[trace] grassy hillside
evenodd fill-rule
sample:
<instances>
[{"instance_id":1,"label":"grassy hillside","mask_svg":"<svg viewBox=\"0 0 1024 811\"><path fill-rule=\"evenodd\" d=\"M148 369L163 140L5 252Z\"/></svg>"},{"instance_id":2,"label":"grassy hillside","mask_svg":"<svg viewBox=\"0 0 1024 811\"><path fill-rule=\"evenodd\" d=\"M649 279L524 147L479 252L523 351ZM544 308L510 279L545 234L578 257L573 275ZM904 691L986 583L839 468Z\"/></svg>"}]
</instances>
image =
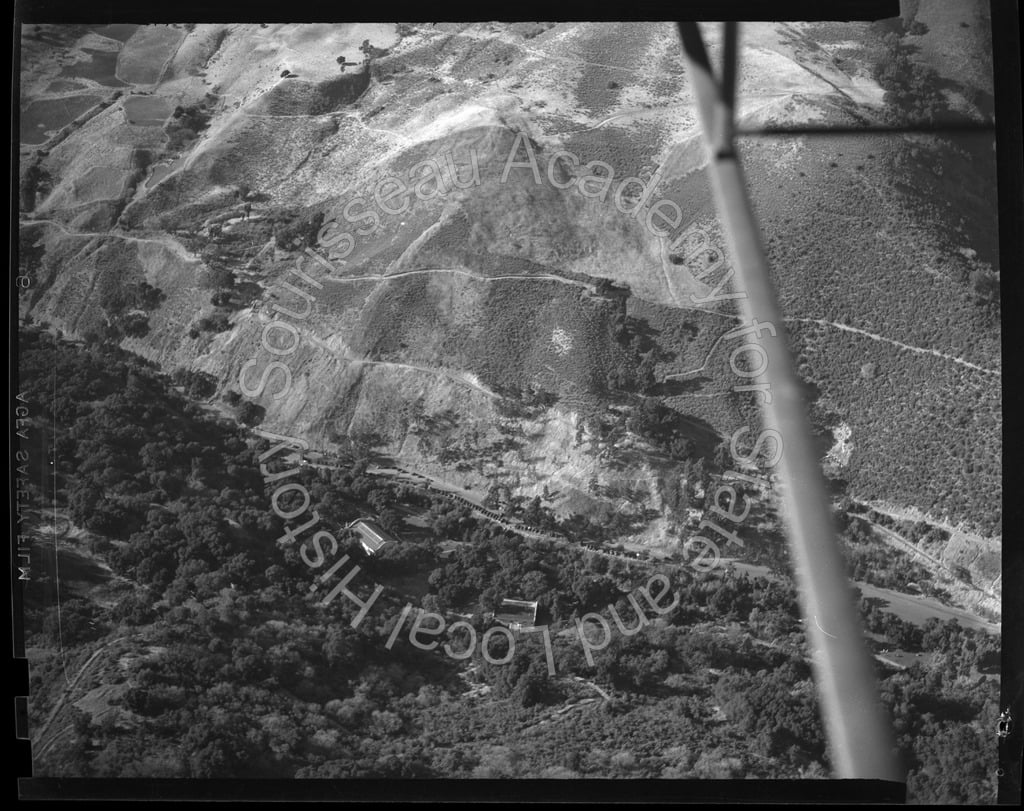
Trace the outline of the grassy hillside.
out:
<instances>
[{"instance_id":1,"label":"grassy hillside","mask_svg":"<svg viewBox=\"0 0 1024 811\"><path fill-rule=\"evenodd\" d=\"M322 283L289 363L292 397L252 397L267 428L300 433L327 449L367 436L411 465L440 470L443 444L462 448L474 487L506 485L530 497L552 479L564 486L563 503L603 517L615 502L587 492L586 483L608 463L647 476L633 463L645 453L672 469L669 445L691 435L709 459L717 441L758 417L749 396L737 395L724 334L736 321L730 302L695 303L726 278L730 268L702 166L704 161L675 30L662 24L483 24L382 26L197 26L31 41L26 102L60 99L58 53L102 49L120 78L120 96L101 77L76 76L81 93L103 100L42 146L25 143L23 264L33 281L21 310L74 336L110 339L169 368L193 368L216 377L219 397L238 397L240 370L262 351L261 332L288 295L280 288L323 222L367 215L345 226L377 225L373 233L355 234L349 253L322 251L338 270L305 265ZM1000 368L991 139L874 135L741 139L741 151L779 292L821 437L846 424L851 451L834 473L853 499L889 502L994 541L1000 537ZM985 46L977 17L917 18L876 24L749 24L738 105L745 126L812 122L850 125L982 113L989 86L983 72L955 74L966 53ZM615 182L602 199L574 185L596 162L608 164L617 180L661 171L653 196L677 203L685 227L700 225L713 243L701 258L687 257L614 206ZM646 396L667 410L672 426L658 442L631 429ZM641 536L671 543L681 528L653 489L645 507L654 515ZM386 178L399 178L421 192L403 212L387 214L376 199ZM416 172L450 158L467 184L435 194ZM502 413L529 442L497 464L489 448L506 436L494 426ZM416 426L444 420L450 410L462 416L442 441ZM542 182L508 159L525 160L527 144L536 158ZM935 42L960 36L943 69ZM712 55L722 48L717 30L707 28ZM114 279L126 279L127 294L113 294Z\"/></svg>"}]
</instances>

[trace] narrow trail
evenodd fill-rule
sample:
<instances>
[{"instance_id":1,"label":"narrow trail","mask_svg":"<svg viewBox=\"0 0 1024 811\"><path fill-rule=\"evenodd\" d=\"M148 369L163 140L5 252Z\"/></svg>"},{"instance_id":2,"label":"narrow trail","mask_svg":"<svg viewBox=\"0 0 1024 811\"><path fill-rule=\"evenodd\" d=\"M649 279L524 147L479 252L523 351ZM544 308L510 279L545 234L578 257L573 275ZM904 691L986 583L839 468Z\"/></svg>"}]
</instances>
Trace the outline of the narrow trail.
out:
<instances>
[{"instance_id":1,"label":"narrow trail","mask_svg":"<svg viewBox=\"0 0 1024 811\"><path fill-rule=\"evenodd\" d=\"M946 520L935 517L927 513L922 514L896 505L878 501L863 501L862 504L877 512L901 521L910 521L915 522L921 520L932 526L940 528L951 534L963 535L974 544L993 542L997 543L1001 541L1001 536L991 537L984 535L976 528L965 526L963 524L955 525Z\"/></svg>"},{"instance_id":2,"label":"narrow trail","mask_svg":"<svg viewBox=\"0 0 1024 811\"><path fill-rule=\"evenodd\" d=\"M494 400L502 399L500 395L471 379L468 373L451 372L443 369L427 367L397 362L364 359L351 356L346 350L340 350L323 339L316 336L308 336L312 343L328 352L339 360L352 365L377 366L399 369L443 377L455 383L477 391Z\"/></svg>"},{"instance_id":3,"label":"narrow trail","mask_svg":"<svg viewBox=\"0 0 1024 811\"><path fill-rule=\"evenodd\" d=\"M69 228L62 222L48 218L37 218L30 219L22 218L18 223L23 226L29 226L37 224L48 224L54 226L68 235L86 238L110 238L139 243L147 243L158 244L177 254L181 258L191 262L201 262L199 258L193 255L182 245L172 238L165 235L161 238L131 236L118 231L106 231L102 232L80 231Z\"/></svg>"},{"instance_id":4,"label":"narrow trail","mask_svg":"<svg viewBox=\"0 0 1024 811\"><path fill-rule=\"evenodd\" d=\"M728 396L730 392L728 391L720 391L707 394L695 393L685 393L672 395L673 398L686 398L709 399L713 399Z\"/></svg>"},{"instance_id":5,"label":"narrow trail","mask_svg":"<svg viewBox=\"0 0 1024 811\"><path fill-rule=\"evenodd\" d=\"M409 276L433 273L453 273L486 282L503 281L552 281L583 288L588 290L592 293L596 293L596 285L563 277L553 274L507 274L491 276L478 273L465 268L455 267L434 267L408 270L390 274L376 274L344 277L336 276L326 276L322 280L337 283L368 281L388 281Z\"/></svg>"},{"instance_id":6,"label":"narrow trail","mask_svg":"<svg viewBox=\"0 0 1024 811\"><path fill-rule=\"evenodd\" d=\"M783 319L788 322L814 323L823 326L830 326L837 329L856 334L878 341L888 343L904 350L922 354L929 354L958 364L976 371L1001 377L1001 371L989 369L982 367L958 357L943 353L933 349L927 349L910 345L884 336L834 321L802 317L792 317Z\"/></svg>"},{"instance_id":7,"label":"narrow trail","mask_svg":"<svg viewBox=\"0 0 1024 811\"><path fill-rule=\"evenodd\" d=\"M621 71L636 74L648 74L648 68L637 65L627 66L593 62L586 60L579 54L565 55L551 52L527 45L522 40L499 36L497 38L518 49L534 56L548 60L568 63L575 66L587 65ZM452 34L452 39L461 38L476 40L490 40L495 38L495 34L481 30L466 29Z\"/></svg>"},{"instance_id":8,"label":"narrow trail","mask_svg":"<svg viewBox=\"0 0 1024 811\"><path fill-rule=\"evenodd\" d=\"M414 269L391 274L374 274L348 277L326 276L323 281L338 283L369 281L380 282L428 273L453 273L486 282L505 281L550 281L578 287L596 294L596 286L553 274L508 274L489 276L459 267L435 267ZM931 355L982 373L1001 377L1001 371L983 367L959 357L935 350L915 346L875 333L835 321L805 317L786 317L785 322L811 323L830 327L892 345L906 351ZM114 231L105 232L77 231L67 227L63 222L49 218L21 219L21 225L45 224L54 226L68 235L86 238L112 238L139 243L157 244L173 252L186 261L201 262L199 258L191 255L183 245L169 237L137 237ZM676 308L699 310L732 320L740 317L700 307L686 307L680 304L665 260L663 244L662 249L662 268L667 289ZM695 369L666 375L665 380L683 378L704 371L724 333L712 346L703 364ZM499 396L488 390L470 383L468 384L494 398ZM425 367L405 366L427 372ZM386 363L382 361L361 361L365 363Z\"/></svg>"},{"instance_id":9,"label":"narrow trail","mask_svg":"<svg viewBox=\"0 0 1024 811\"><path fill-rule=\"evenodd\" d=\"M106 643L93 652L62 692L61 696L52 709L46 721L36 734L35 739L37 743L41 742L55 719L66 703L69 696L82 678L85 673L97 657L113 645L128 638L126 637L118 637ZM34 757L41 755L58 736L54 736L35 753Z\"/></svg>"},{"instance_id":10,"label":"narrow trail","mask_svg":"<svg viewBox=\"0 0 1024 811\"><path fill-rule=\"evenodd\" d=\"M881 536L897 546L912 554L922 558L939 568L950 578L965 588L978 592L994 600L1000 600L1000 594L989 591L975 583L960 578L948 564L911 542L895 531L861 514L852 514L857 518L867 523L877 530ZM903 510L890 511L871 502L859 502L879 513L902 520L921 520ZM939 526L952 533L967 534L947 524L933 523L927 519L923 519L931 526ZM973 544L989 540L979 536L968 536Z\"/></svg>"},{"instance_id":11,"label":"narrow trail","mask_svg":"<svg viewBox=\"0 0 1024 811\"><path fill-rule=\"evenodd\" d=\"M923 559L942 571L945 575L963 587L977 592L992 599L1000 599L997 595L987 591L975 584L964 580L957 576L946 563L921 549L892 530L878 523L863 515L854 514L852 515L870 525L886 541L909 554Z\"/></svg>"},{"instance_id":12,"label":"narrow trail","mask_svg":"<svg viewBox=\"0 0 1024 811\"><path fill-rule=\"evenodd\" d=\"M862 107L871 107L873 101L864 89L865 83L858 84L854 77L846 73L837 63L835 57L819 44L812 41L799 31L791 24L779 23L780 28L787 34L797 40L801 45L822 55L838 75L836 78L842 77L845 81L844 87L826 77L798 58L790 58L791 63L832 87L837 92L858 107L859 112L865 123L879 123L873 120L873 116L863 114Z\"/></svg>"},{"instance_id":13,"label":"narrow trail","mask_svg":"<svg viewBox=\"0 0 1024 811\"><path fill-rule=\"evenodd\" d=\"M617 119L628 116L632 116L661 113L682 108L692 110L693 106L692 102L681 102L681 103L658 106L659 107L630 107L613 114L594 124L587 127L583 131L592 131L601 128Z\"/></svg>"},{"instance_id":14,"label":"narrow trail","mask_svg":"<svg viewBox=\"0 0 1024 811\"><path fill-rule=\"evenodd\" d=\"M469 387L483 394L492 399L501 399L500 395L481 385L473 382L457 373L435 368L419 366L397 362L375 361L351 358L345 358L349 362L355 364L381 366L412 371L445 377L455 383Z\"/></svg>"},{"instance_id":15,"label":"narrow trail","mask_svg":"<svg viewBox=\"0 0 1024 811\"><path fill-rule=\"evenodd\" d=\"M38 763L43 756L63 737L72 731L72 727L63 727L58 730L41 746L32 753L32 760Z\"/></svg>"},{"instance_id":16,"label":"narrow trail","mask_svg":"<svg viewBox=\"0 0 1024 811\"><path fill-rule=\"evenodd\" d=\"M714 342L708 351L704 361L700 367L682 372L674 373L666 375L664 379L669 380L689 377L702 371L707 367L718 346L728 333L728 331L722 333Z\"/></svg>"},{"instance_id":17,"label":"narrow trail","mask_svg":"<svg viewBox=\"0 0 1024 811\"><path fill-rule=\"evenodd\" d=\"M234 115L254 119L277 119L281 120L300 119L346 118L354 121L364 129L370 132L386 134L403 142L407 145L415 143L414 139L395 130L373 127L367 124L363 119L362 114L349 111L337 111L321 113L291 114L280 114L252 113L241 110L237 110Z\"/></svg>"},{"instance_id":18,"label":"narrow trail","mask_svg":"<svg viewBox=\"0 0 1024 811\"><path fill-rule=\"evenodd\" d=\"M700 306L693 304L685 304L681 302L675 286L675 277L680 275L676 265L670 261L668 247L671 241L667 238L659 238L659 256L664 285L672 300L671 305L667 302L662 303L678 309L697 311L734 321L740 320L741 316L737 314L721 312L708 306ZM690 290L691 294L698 292L708 293L713 289L705 285L703 290ZM733 292L731 286L727 292Z\"/></svg>"},{"instance_id":19,"label":"narrow trail","mask_svg":"<svg viewBox=\"0 0 1024 811\"><path fill-rule=\"evenodd\" d=\"M624 109L605 118L597 123L585 128L585 131L592 131L601 128L617 119L629 116L639 116L662 113L679 109L693 110L695 104L691 101L648 107L632 107ZM793 92L781 92L779 93L762 93L737 96L736 100L741 118L745 118L761 110L778 99L790 98L797 94ZM814 96L831 97L835 94L829 92L810 92L798 94L803 97ZM764 101L756 107L750 107L751 102Z\"/></svg>"},{"instance_id":20,"label":"narrow trail","mask_svg":"<svg viewBox=\"0 0 1024 811\"><path fill-rule=\"evenodd\" d=\"M961 358L934 350L914 346L874 333L844 324L828 320L803 317L786 317L783 321L790 322L812 323L837 329L855 334L892 345L904 350L922 354L928 354L963 366L982 373L1001 377L1001 371L984 368ZM703 371L707 368L712 356L726 333L722 333L710 349L702 365L694 369L666 375L665 380L685 378Z\"/></svg>"},{"instance_id":21,"label":"narrow trail","mask_svg":"<svg viewBox=\"0 0 1024 811\"><path fill-rule=\"evenodd\" d=\"M592 681L574 675L574 680L594 689L606 701L610 701L613 697L602 688Z\"/></svg>"},{"instance_id":22,"label":"narrow trail","mask_svg":"<svg viewBox=\"0 0 1024 811\"><path fill-rule=\"evenodd\" d=\"M471 500L457 490L451 489L446 483L426 474L418 473L397 466L391 467L381 467L377 465L367 466L366 474L422 486L444 497L452 499L465 506L478 516L498 525L509 531L531 538L554 540L564 540L563 536L532 529L503 517L494 510L489 509ZM348 468L327 463L304 460L303 465L320 469L335 470L347 470ZM349 526L357 522L353 521Z\"/></svg>"}]
</instances>

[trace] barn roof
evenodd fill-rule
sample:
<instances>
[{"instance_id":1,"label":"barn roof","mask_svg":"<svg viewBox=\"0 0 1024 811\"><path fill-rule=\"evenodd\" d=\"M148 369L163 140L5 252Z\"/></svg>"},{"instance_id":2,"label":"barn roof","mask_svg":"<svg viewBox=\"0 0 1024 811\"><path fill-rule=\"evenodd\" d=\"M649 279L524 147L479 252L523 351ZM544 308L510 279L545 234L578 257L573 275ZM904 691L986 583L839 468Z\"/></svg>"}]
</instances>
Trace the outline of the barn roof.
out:
<instances>
[{"instance_id":1,"label":"barn roof","mask_svg":"<svg viewBox=\"0 0 1024 811\"><path fill-rule=\"evenodd\" d=\"M382 527L377 522L370 520L360 520L352 526L359 534L363 542L374 551L380 549L385 543L398 541L397 538Z\"/></svg>"},{"instance_id":2,"label":"barn roof","mask_svg":"<svg viewBox=\"0 0 1024 811\"><path fill-rule=\"evenodd\" d=\"M528 626L535 624L538 602L510 599L503 599L501 605L495 615L495 619L505 625L516 623Z\"/></svg>"}]
</instances>

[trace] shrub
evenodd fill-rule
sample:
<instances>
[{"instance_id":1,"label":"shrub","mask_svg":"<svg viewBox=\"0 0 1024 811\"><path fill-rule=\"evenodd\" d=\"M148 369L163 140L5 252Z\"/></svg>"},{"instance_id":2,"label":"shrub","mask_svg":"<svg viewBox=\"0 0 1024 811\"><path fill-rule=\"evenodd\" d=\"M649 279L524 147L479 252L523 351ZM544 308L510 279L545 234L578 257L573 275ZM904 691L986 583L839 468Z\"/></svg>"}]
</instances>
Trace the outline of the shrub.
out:
<instances>
[{"instance_id":1,"label":"shrub","mask_svg":"<svg viewBox=\"0 0 1024 811\"><path fill-rule=\"evenodd\" d=\"M211 396L216 392L217 386L216 378L205 372L180 367L170 376L174 383L183 387L190 398L197 399L205 399Z\"/></svg>"},{"instance_id":2,"label":"shrub","mask_svg":"<svg viewBox=\"0 0 1024 811\"><path fill-rule=\"evenodd\" d=\"M211 289L217 290L233 288L235 281L232 271L225 267L213 265L207 268L200 276L199 281L199 285L201 289Z\"/></svg>"},{"instance_id":3,"label":"shrub","mask_svg":"<svg viewBox=\"0 0 1024 811\"><path fill-rule=\"evenodd\" d=\"M218 333L226 331L230 328L230 323L227 316L221 312L214 315L202 318L198 323L198 329L204 332Z\"/></svg>"},{"instance_id":4,"label":"shrub","mask_svg":"<svg viewBox=\"0 0 1024 811\"><path fill-rule=\"evenodd\" d=\"M324 217L322 212L317 211L308 213L288 221L276 223L274 227L274 236L277 246L284 250L299 247L308 247L315 244L317 234L323 225Z\"/></svg>"},{"instance_id":5,"label":"shrub","mask_svg":"<svg viewBox=\"0 0 1024 811\"><path fill-rule=\"evenodd\" d=\"M251 426L261 423L265 415L265 409L258 404L247 401L241 404L238 408L237 413L238 420L245 425Z\"/></svg>"}]
</instances>

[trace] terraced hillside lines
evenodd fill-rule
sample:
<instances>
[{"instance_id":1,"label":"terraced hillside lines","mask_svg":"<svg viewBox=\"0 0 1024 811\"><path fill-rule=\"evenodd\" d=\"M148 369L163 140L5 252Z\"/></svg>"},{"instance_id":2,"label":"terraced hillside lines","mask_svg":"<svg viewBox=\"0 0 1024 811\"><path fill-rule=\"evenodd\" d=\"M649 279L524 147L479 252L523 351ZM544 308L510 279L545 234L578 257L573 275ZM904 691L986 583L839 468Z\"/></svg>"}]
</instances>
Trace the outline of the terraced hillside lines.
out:
<instances>
[{"instance_id":1,"label":"terraced hillside lines","mask_svg":"<svg viewBox=\"0 0 1024 811\"><path fill-rule=\"evenodd\" d=\"M789 322L794 321L808 323L814 323L825 326L830 326L848 332L863 336L873 340L886 342L903 350L924 354L929 354L961 365L976 371L1001 377L1001 371L985 368L972 363L961 358L946 354L934 349L928 349L909 345L899 341L838 322L821 319L794 317L784 319Z\"/></svg>"}]
</instances>

